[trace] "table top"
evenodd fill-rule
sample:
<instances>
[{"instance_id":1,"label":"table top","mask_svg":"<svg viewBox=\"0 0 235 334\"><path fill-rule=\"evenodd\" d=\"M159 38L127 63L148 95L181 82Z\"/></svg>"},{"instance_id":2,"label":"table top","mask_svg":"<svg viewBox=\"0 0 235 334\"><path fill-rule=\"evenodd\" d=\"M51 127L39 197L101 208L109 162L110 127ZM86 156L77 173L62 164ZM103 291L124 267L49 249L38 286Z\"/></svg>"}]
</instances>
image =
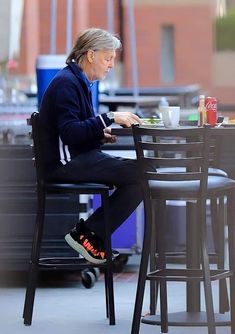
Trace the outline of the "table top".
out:
<instances>
[{"instance_id":1,"label":"table top","mask_svg":"<svg viewBox=\"0 0 235 334\"><path fill-rule=\"evenodd\" d=\"M231 124L217 127L213 127L209 128L209 129L213 135L234 135L235 137L235 125ZM116 126L112 127L112 134L116 135L117 136L132 136L132 129L130 128L124 128L119 126ZM159 125L154 125L151 127L162 128L164 129L164 127ZM188 126L186 127L190 127L195 128L195 126ZM186 126L182 126L181 126L182 128ZM147 127L150 127L148 124ZM167 128L168 130L170 129L168 128Z\"/></svg>"}]
</instances>

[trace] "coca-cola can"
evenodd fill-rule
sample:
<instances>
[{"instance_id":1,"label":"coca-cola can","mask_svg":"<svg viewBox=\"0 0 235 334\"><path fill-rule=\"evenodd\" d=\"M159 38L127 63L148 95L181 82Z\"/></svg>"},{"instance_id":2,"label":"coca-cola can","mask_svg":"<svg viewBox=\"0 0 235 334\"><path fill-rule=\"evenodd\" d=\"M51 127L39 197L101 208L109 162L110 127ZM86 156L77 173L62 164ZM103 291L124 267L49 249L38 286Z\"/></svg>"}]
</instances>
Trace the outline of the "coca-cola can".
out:
<instances>
[{"instance_id":1,"label":"coca-cola can","mask_svg":"<svg viewBox=\"0 0 235 334\"><path fill-rule=\"evenodd\" d=\"M211 126L215 126L217 122L217 99L214 97L206 97L205 100L206 113L207 123L211 125Z\"/></svg>"}]
</instances>

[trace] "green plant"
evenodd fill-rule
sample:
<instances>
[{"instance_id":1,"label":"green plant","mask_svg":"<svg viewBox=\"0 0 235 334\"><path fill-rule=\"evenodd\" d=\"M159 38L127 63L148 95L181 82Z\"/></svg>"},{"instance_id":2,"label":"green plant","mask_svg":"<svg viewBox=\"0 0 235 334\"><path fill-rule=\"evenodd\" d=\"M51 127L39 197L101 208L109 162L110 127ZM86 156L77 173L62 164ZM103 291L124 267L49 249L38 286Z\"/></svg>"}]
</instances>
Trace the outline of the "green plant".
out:
<instances>
[{"instance_id":1,"label":"green plant","mask_svg":"<svg viewBox=\"0 0 235 334\"><path fill-rule=\"evenodd\" d=\"M218 51L227 50L235 50L235 6L228 11L227 15L223 17L216 20L216 48Z\"/></svg>"}]
</instances>

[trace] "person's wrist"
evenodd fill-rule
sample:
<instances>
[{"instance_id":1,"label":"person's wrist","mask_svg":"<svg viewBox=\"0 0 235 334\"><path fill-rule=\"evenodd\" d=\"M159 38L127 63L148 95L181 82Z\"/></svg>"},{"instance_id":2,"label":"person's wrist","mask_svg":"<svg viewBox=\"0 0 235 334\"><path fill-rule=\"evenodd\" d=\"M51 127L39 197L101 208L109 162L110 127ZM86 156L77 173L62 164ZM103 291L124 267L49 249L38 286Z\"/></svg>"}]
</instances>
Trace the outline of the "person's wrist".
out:
<instances>
[{"instance_id":1,"label":"person's wrist","mask_svg":"<svg viewBox=\"0 0 235 334\"><path fill-rule=\"evenodd\" d=\"M110 120L110 121L114 122L115 121L115 117L114 112L110 111L112 112L108 112L107 115L107 116Z\"/></svg>"}]
</instances>

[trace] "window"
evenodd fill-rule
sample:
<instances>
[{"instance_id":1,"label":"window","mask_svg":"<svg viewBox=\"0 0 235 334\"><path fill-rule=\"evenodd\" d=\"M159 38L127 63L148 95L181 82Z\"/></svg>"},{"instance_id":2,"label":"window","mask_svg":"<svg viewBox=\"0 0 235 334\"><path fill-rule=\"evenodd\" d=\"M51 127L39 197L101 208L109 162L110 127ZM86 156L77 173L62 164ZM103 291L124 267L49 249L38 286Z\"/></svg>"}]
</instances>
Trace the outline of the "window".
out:
<instances>
[{"instance_id":1,"label":"window","mask_svg":"<svg viewBox=\"0 0 235 334\"><path fill-rule=\"evenodd\" d=\"M161 80L166 83L174 81L175 77L174 51L175 47L174 46L174 30L173 26L163 26L161 29L161 39L160 43L161 49L160 62L160 66Z\"/></svg>"},{"instance_id":2,"label":"window","mask_svg":"<svg viewBox=\"0 0 235 334\"><path fill-rule=\"evenodd\" d=\"M217 16L222 17L226 15L226 0L217 0L217 6L216 10L217 12Z\"/></svg>"}]
</instances>

